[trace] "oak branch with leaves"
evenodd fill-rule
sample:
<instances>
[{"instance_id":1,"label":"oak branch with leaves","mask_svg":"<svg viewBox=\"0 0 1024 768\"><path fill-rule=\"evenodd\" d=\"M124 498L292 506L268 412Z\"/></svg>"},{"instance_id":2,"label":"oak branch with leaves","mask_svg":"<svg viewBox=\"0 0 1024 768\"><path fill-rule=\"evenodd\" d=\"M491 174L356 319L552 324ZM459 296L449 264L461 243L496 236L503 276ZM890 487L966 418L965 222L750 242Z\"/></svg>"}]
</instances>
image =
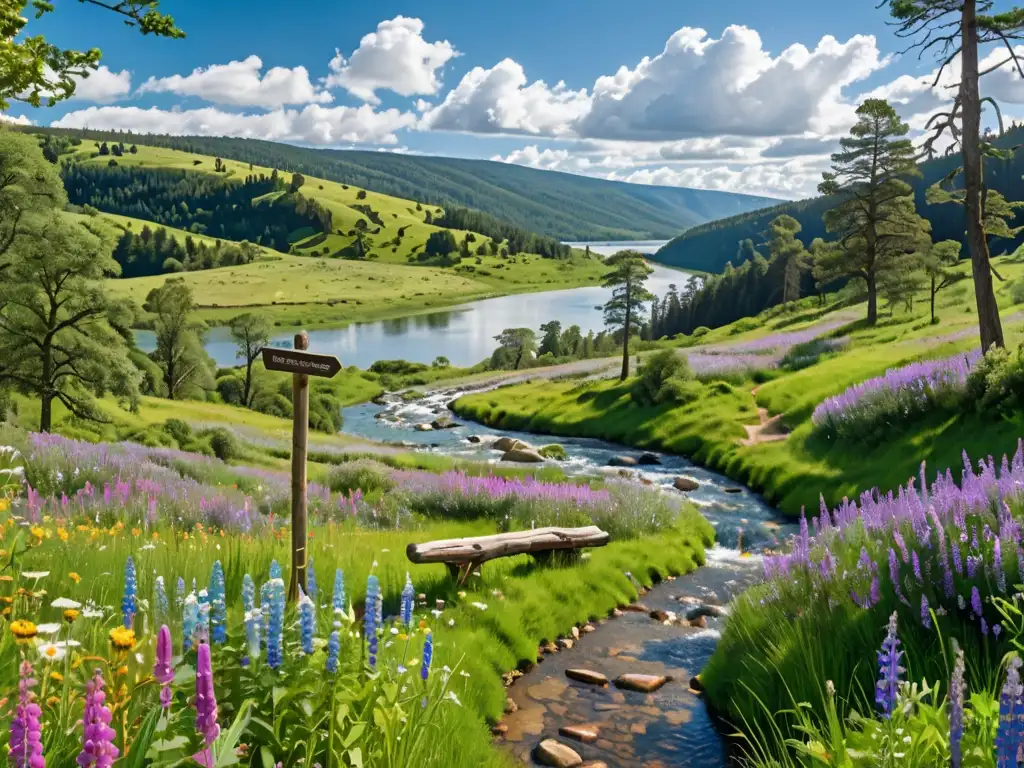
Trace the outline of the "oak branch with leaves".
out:
<instances>
[{"instance_id":1,"label":"oak branch with leaves","mask_svg":"<svg viewBox=\"0 0 1024 768\"><path fill-rule=\"evenodd\" d=\"M8 109L11 101L19 101L38 107L44 103L51 106L74 95L77 79L88 77L99 65L101 53L96 47L85 50L63 49L47 41L43 35L31 35L30 16L36 20L55 11L55 5L47 0L0 0L0 111ZM117 2L104 2L100 0L78 0L83 3L112 13L143 34L172 38L184 38L184 32L176 26L172 17L159 11L157 0L125 0Z\"/></svg>"}]
</instances>

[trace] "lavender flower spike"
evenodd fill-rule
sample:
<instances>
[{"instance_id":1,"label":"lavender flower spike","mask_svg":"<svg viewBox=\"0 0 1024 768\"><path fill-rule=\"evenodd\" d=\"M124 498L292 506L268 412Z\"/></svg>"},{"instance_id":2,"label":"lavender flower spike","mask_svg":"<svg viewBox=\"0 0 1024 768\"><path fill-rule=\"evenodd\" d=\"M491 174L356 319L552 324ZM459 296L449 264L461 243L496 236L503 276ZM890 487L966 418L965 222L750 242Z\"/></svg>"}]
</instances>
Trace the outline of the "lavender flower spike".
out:
<instances>
[{"instance_id":1,"label":"lavender flower spike","mask_svg":"<svg viewBox=\"0 0 1024 768\"><path fill-rule=\"evenodd\" d=\"M957 649L954 669L950 684L949 703L950 747L950 762L951 768L960 768L962 760L962 741L964 726L964 696L966 687L964 681L964 657L962 649Z\"/></svg>"},{"instance_id":2,"label":"lavender flower spike","mask_svg":"<svg viewBox=\"0 0 1024 768\"><path fill-rule=\"evenodd\" d=\"M105 702L104 682L101 671L97 669L92 679L87 685L87 696L82 720L83 726L82 749L77 759L77 764L83 768L110 768L119 755L119 750L113 741L117 734L111 726L112 714Z\"/></svg>"},{"instance_id":3,"label":"lavender flower spike","mask_svg":"<svg viewBox=\"0 0 1024 768\"><path fill-rule=\"evenodd\" d=\"M897 633L897 615L894 611L889 620L887 635L883 641L881 649L877 654L879 670L879 678L876 688L876 702L881 708L885 718L889 719L896 705L898 689L904 669L900 665L903 652L898 649L900 643Z\"/></svg>"},{"instance_id":4,"label":"lavender flower spike","mask_svg":"<svg viewBox=\"0 0 1024 768\"><path fill-rule=\"evenodd\" d=\"M37 682L32 678L32 665L27 661L23 661L20 668L18 703L15 709L15 715L10 724L9 759L14 768L45 768L41 738L40 708L35 701L35 695L31 690Z\"/></svg>"}]
</instances>

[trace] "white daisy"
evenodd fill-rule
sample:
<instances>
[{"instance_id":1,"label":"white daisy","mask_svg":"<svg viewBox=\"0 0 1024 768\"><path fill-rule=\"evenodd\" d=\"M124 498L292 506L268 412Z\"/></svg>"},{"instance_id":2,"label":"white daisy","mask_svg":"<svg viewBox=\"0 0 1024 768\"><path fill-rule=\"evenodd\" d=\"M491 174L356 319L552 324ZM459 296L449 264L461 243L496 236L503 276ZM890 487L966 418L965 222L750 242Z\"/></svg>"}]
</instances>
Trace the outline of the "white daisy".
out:
<instances>
[{"instance_id":1,"label":"white daisy","mask_svg":"<svg viewBox=\"0 0 1024 768\"><path fill-rule=\"evenodd\" d=\"M38 580L46 577L51 573L48 571L31 571L27 572L22 572L21 577L25 579Z\"/></svg>"},{"instance_id":2,"label":"white daisy","mask_svg":"<svg viewBox=\"0 0 1024 768\"><path fill-rule=\"evenodd\" d=\"M66 649L56 643L42 642L37 645L37 650L39 654L45 661L50 662L60 661L66 654Z\"/></svg>"},{"instance_id":3,"label":"white daisy","mask_svg":"<svg viewBox=\"0 0 1024 768\"><path fill-rule=\"evenodd\" d=\"M81 603L75 601L67 598L61 597L51 602L51 607L62 609L81 609Z\"/></svg>"},{"instance_id":4,"label":"white daisy","mask_svg":"<svg viewBox=\"0 0 1024 768\"><path fill-rule=\"evenodd\" d=\"M56 634L61 628L61 624L57 623L46 623L37 625L37 632L42 635L49 635Z\"/></svg>"}]
</instances>

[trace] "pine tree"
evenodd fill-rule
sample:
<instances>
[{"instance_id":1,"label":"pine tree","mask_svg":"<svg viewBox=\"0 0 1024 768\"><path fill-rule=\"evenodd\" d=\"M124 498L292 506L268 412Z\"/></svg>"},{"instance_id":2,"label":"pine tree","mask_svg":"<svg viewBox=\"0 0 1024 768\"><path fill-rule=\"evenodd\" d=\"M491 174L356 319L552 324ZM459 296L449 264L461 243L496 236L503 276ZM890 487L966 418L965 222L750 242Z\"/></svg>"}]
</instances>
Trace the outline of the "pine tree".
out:
<instances>
[{"instance_id":1,"label":"pine tree","mask_svg":"<svg viewBox=\"0 0 1024 768\"><path fill-rule=\"evenodd\" d=\"M827 244L819 238L814 245L814 277L824 284L839 279L859 279L864 281L868 294L867 323L877 323L877 300L879 279L884 274L892 275L908 268L904 258L920 249L923 237L930 231L930 224L917 214L911 187L903 178L919 174L914 159L915 151L911 142L904 138L909 128L884 99L869 99L857 109L858 121L841 143L842 151L832 155L833 170L824 174L818 190L824 195L837 196L838 204L824 215L827 230L839 238Z\"/></svg>"},{"instance_id":2,"label":"pine tree","mask_svg":"<svg viewBox=\"0 0 1024 768\"><path fill-rule=\"evenodd\" d=\"M623 359L620 380L624 381L629 375L629 342L632 333L639 331L644 320L643 303L652 300L653 296L645 287L646 280L653 271L646 263L642 254L632 251L622 251L611 257L608 263L614 266L614 270L606 275L603 283L604 287L612 289L612 297L604 306L604 317L606 325L621 332L623 348Z\"/></svg>"}]
</instances>

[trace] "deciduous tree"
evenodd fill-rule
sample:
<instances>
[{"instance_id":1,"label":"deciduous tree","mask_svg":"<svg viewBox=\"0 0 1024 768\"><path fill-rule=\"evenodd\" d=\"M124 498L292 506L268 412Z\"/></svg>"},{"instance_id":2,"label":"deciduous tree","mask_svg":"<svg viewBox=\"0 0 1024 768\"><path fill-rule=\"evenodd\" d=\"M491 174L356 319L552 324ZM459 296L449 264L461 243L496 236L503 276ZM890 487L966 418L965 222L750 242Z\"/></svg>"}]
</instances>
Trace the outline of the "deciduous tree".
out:
<instances>
[{"instance_id":1,"label":"deciduous tree","mask_svg":"<svg viewBox=\"0 0 1024 768\"><path fill-rule=\"evenodd\" d=\"M539 349L539 355L549 354L555 357L559 357L563 354L561 341L562 337L561 323L555 319L540 326L540 330L543 334Z\"/></svg>"},{"instance_id":2,"label":"deciduous tree","mask_svg":"<svg viewBox=\"0 0 1024 768\"><path fill-rule=\"evenodd\" d=\"M251 313L244 313L233 318L230 323L230 333L237 346L236 357L245 361L245 375L243 387L243 404L247 407L251 406L254 393L252 385L252 368L254 363L269 342L272 327L267 317Z\"/></svg>"},{"instance_id":3,"label":"deciduous tree","mask_svg":"<svg viewBox=\"0 0 1024 768\"><path fill-rule=\"evenodd\" d=\"M508 328L494 338L500 345L498 352L505 351L514 359L513 369L518 370L524 358L528 354L536 351L536 336L534 330L527 328Z\"/></svg>"},{"instance_id":4,"label":"deciduous tree","mask_svg":"<svg viewBox=\"0 0 1024 768\"><path fill-rule=\"evenodd\" d=\"M183 278L168 278L160 288L152 289L145 300L144 309L155 315L156 348L150 357L162 368L167 396L171 399L179 399L195 388L210 390L212 383L205 352L202 345L201 335L204 325L193 317L195 306L192 291Z\"/></svg>"},{"instance_id":5,"label":"deciduous tree","mask_svg":"<svg viewBox=\"0 0 1024 768\"><path fill-rule=\"evenodd\" d=\"M44 224L20 237L9 253L8 267L0 286L0 381L40 400L39 431L51 430L54 399L60 402L75 417L93 420L104 420L93 398L109 391L136 403L141 373L129 362L127 338L133 314L127 304L110 300L104 291L103 278L119 274L119 267L111 256L112 244L62 212L54 210Z\"/></svg>"},{"instance_id":6,"label":"deciduous tree","mask_svg":"<svg viewBox=\"0 0 1024 768\"><path fill-rule=\"evenodd\" d=\"M935 305L937 293L959 281L966 278L966 274L954 268L959 260L961 245L958 241L947 240L932 244L922 256L922 267L929 280L929 288L931 323L936 323Z\"/></svg>"},{"instance_id":7,"label":"deciduous tree","mask_svg":"<svg viewBox=\"0 0 1024 768\"><path fill-rule=\"evenodd\" d=\"M639 332L644 320L643 303L651 300L653 296L645 287L646 280L653 271L646 263L642 254L634 251L622 251L609 258L608 263L614 266L614 270L606 275L603 286L612 289L612 297L604 306L604 314L605 324L615 331L622 333L623 353L620 381L629 377L629 342L632 333Z\"/></svg>"},{"instance_id":8,"label":"deciduous tree","mask_svg":"<svg viewBox=\"0 0 1024 768\"><path fill-rule=\"evenodd\" d=\"M929 223L917 214L911 187L903 178L918 174L913 145L905 137L909 128L884 99L868 99L857 110L858 120L847 137L841 139L841 151L832 155L833 170L824 174L818 190L824 195L837 195L838 204L824 215L827 230L839 238L829 244L818 238L813 245L815 278L823 284L839 279L859 279L865 282L868 296L867 323L877 323L877 296L880 277L884 274L891 276L909 266L903 259L919 250L930 228Z\"/></svg>"}]
</instances>

